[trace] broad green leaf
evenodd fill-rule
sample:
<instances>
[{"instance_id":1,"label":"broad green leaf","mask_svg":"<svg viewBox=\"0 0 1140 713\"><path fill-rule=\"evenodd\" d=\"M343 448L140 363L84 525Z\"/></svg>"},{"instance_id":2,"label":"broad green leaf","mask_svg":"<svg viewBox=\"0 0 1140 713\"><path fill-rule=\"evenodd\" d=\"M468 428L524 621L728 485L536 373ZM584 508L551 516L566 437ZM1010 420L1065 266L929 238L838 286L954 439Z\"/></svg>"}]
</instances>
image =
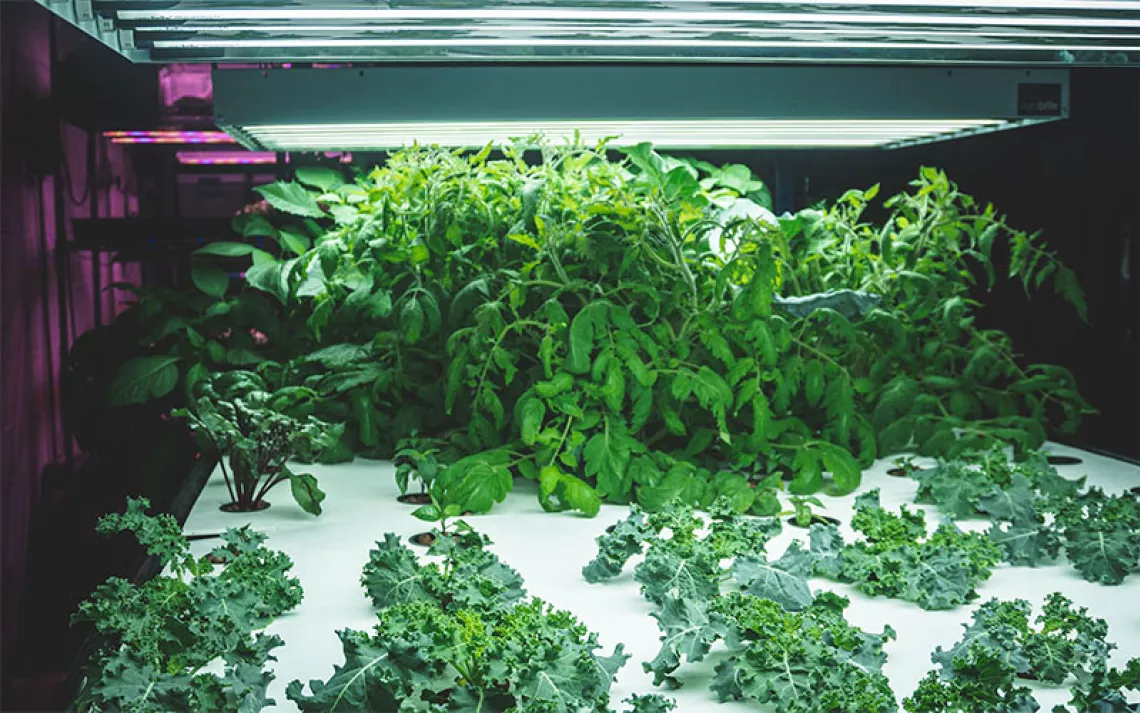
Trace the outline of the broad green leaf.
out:
<instances>
[{"instance_id":1,"label":"broad green leaf","mask_svg":"<svg viewBox=\"0 0 1140 713\"><path fill-rule=\"evenodd\" d=\"M520 434L524 445L534 445L541 430L546 411L545 403L537 398L531 398L526 400L521 408Z\"/></svg>"},{"instance_id":2,"label":"broad green leaf","mask_svg":"<svg viewBox=\"0 0 1140 713\"><path fill-rule=\"evenodd\" d=\"M539 475L540 495L540 503L545 510L557 512L573 509L578 510L591 517L597 514L600 507L600 500L594 489L576 477L562 472L557 466L549 465L542 468Z\"/></svg>"},{"instance_id":3,"label":"broad green leaf","mask_svg":"<svg viewBox=\"0 0 1140 713\"><path fill-rule=\"evenodd\" d=\"M193 282L202 292L213 297L220 298L224 296L229 284L228 274L222 269L207 261L195 259L191 263L191 277Z\"/></svg>"},{"instance_id":4,"label":"broad green leaf","mask_svg":"<svg viewBox=\"0 0 1140 713\"><path fill-rule=\"evenodd\" d=\"M123 364L117 373L109 389L108 405L112 407L145 403L150 400L160 398L170 393L177 384L179 374L177 365L180 360L178 356L147 356L133 359Z\"/></svg>"},{"instance_id":5,"label":"broad green leaf","mask_svg":"<svg viewBox=\"0 0 1140 713\"><path fill-rule=\"evenodd\" d=\"M605 334L608 317L609 303L601 301L594 301L583 307L574 318L571 324L569 334L569 351L566 369L572 373L583 374L588 372L593 361L591 357L594 346L594 340Z\"/></svg>"},{"instance_id":6,"label":"broad green leaf","mask_svg":"<svg viewBox=\"0 0 1140 713\"><path fill-rule=\"evenodd\" d=\"M327 193L335 190L344 184L343 174L338 170L326 167L306 166L297 167L295 174L297 181L305 185Z\"/></svg>"},{"instance_id":7,"label":"broad green leaf","mask_svg":"<svg viewBox=\"0 0 1140 713\"><path fill-rule=\"evenodd\" d=\"M586 442L583 452L585 463L585 471L587 475L596 478L598 494L604 499L621 502L628 498L632 483L628 468L631 452L640 445L631 439L617 420L606 416L602 430L594 435Z\"/></svg>"},{"instance_id":8,"label":"broad green leaf","mask_svg":"<svg viewBox=\"0 0 1140 713\"><path fill-rule=\"evenodd\" d=\"M279 181L272 184L256 187L255 190L265 198L272 207L289 214L313 218L319 218L325 215L310 192L297 183Z\"/></svg>"},{"instance_id":9,"label":"broad green leaf","mask_svg":"<svg viewBox=\"0 0 1140 713\"><path fill-rule=\"evenodd\" d=\"M293 497L301 508L312 515L321 515L321 503L326 497L325 493L319 489L316 479L310 474L305 473L299 474L286 470L288 476Z\"/></svg>"},{"instance_id":10,"label":"broad green leaf","mask_svg":"<svg viewBox=\"0 0 1140 713\"><path fill-rule=\"evenodd\" d=\"M242 257L254 253L257 249L253 246L245 243L227 242L214 242L194 251L192 254L196 256Z\"/></svg>"}]
</instances>

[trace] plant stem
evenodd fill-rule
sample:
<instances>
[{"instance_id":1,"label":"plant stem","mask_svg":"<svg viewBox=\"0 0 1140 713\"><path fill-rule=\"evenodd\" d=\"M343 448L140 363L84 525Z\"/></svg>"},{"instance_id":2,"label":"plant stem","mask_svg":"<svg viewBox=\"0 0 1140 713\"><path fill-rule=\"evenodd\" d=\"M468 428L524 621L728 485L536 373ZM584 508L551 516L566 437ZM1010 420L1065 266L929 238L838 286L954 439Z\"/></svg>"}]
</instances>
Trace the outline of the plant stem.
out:
<instances>
[{"instance_id":1,"label":"plant stem","mask_svg":"<svg viewBox=\"0 0 1140 713\"><path fill-rule=\"evenodd\" d=\"M566 424L558 444L554 451L548 464L548 466L553 465L555 460L560 452L573 422L573 418L568 416Z\"/></svg>"},{"instance_id":2,"label":"plant stem","mask_svg":"<svg viewBox=\"0 0 1140 713\"><path fill-rule=\"evenodd\" d=\"M237 502L233 486L227 469L225 465L225 455L221 454L219 457L219 464L223 473L224 479L231 501L232 502Z\"/></svg>"}]
</instances>

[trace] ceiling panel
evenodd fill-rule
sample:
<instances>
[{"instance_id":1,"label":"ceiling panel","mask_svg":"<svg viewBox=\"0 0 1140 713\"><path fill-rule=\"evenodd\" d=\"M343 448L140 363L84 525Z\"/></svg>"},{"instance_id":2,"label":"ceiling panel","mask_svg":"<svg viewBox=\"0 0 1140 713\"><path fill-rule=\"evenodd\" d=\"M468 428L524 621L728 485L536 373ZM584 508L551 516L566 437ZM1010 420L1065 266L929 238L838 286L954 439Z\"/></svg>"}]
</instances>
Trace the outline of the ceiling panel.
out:
<instances>
[{"instance_id":1,"label":"ceiling panel","mask_svg":"<svg viewBox=\"0 0 1140 713\"><path fill-rule=\"evenodd\" d=\"M550 0L504 0L476 3L467 0L371 2L332 0L36 0L136 62L340 62L541 60L546 61L701 61L998 64L1085 66L1140 66L1140 0L993 0L971 3L948 0L817 0L808 4L754 0Z\"/></svg>"}]
</instances>

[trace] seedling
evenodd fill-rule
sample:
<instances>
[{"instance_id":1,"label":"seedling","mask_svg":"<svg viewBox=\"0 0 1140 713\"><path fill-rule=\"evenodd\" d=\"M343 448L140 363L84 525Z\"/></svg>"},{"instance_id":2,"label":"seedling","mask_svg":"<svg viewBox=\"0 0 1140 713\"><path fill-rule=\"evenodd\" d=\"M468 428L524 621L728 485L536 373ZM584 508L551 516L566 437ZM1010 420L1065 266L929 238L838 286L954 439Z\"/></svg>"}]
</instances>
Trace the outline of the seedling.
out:
<instances>
[{"instance_id":1,"label":"seedling","mask_svg":"<svg viewBox=\"0 0 1140 713\"><path fill-rule=\"evenodd\" d=\"M401 494L399 498L402 502L421 504L431 503L431 499L428 492L440 471L440 466L436 458L441 450L429 446L429 440L417 438L414 432L410 437L403 439L397 444L398 448L394 460L396 467L396 480ZM419 492L408 493L409 486L413 480L419 483Z\"/></svg>"},{"instance_id":2,"label":"seedling","mask_svg":"<svg viewBox=\"0 0 1140 713\"><path fill-rule=\"evenodd\" d=\"M791 515L788 521L799 527L807 528L814 523L821 523L831 521L832 519L812 511L811 506L823 507L823 503L815 496L790 496L789 501L792 506L792 510L784 511L780 515Z\"/></svg>"},{"instance_id":3,"label":"seedling","mask_svg":"<svg viewBox=\"0 0 1140 713\"><path fill-rule=\"evenodd\" d=\"M432 532L422 533L412 536L411 541L415 544L429 546L437 540L445 538L459 539L463 535L473 532L471 527L466 521L454 519L463 515L461 506L452 502L447 502L439 487L429 490L430 503L418 508L411 514L421 521L438 523Z\"/></svg>"},{"instance_id":4,"label":"seedling","mask_svg":"<svg viewBox=\"0 0 1140 713\"><path fill-rule=\"evenodd\" d=\"M915 462L913 456L902 456L891 461L895 468L888 470L888 474L898 477L906 477L915 472L922 470Z\"/></svg>"}]
</instances>

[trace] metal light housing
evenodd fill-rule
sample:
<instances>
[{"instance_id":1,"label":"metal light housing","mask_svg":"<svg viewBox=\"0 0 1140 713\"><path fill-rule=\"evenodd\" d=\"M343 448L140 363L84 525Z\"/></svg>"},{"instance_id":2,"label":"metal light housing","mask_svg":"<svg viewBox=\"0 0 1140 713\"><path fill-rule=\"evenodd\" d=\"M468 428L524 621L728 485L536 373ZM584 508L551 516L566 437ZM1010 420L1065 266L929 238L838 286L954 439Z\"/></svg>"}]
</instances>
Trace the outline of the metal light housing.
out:
<instances>
[{"instance_id":1,"label":"metal light housing","mask_svg":"<svg viewBox=\"0 0 1140 713\"><path fill-rule=\"evenodd\" d=\"M577 139L591 143L610 136L616 145L650 141L662 148L898 147L1060 119L1068 116L1068 72L1064 70L1015 70L1006 68L802 67L740 65L495 65L399 65L365 68L238 70L214 71L215 122L242 144L252 150L389 150L416 143L470 148L540 134L553 141Z\"/></svg>"}]
</instances>

